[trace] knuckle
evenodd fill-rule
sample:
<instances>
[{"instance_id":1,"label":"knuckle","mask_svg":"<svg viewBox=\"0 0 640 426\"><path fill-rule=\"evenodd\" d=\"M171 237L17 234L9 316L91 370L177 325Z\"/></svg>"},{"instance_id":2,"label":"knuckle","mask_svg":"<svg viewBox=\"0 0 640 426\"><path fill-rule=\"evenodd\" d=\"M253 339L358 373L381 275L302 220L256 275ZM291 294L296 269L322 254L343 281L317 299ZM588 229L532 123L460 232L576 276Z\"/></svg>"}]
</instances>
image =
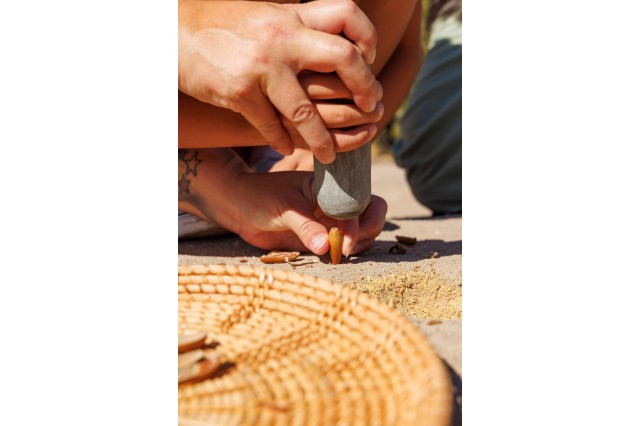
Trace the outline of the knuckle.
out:
<instances>
[{"instance_id":1,"label":"knuckle","mask_svg":"<svg viewBox=\"0 0 640 426\"><path fill-rule=\"evenodd\" d=\"M267 134L280 133L281 128L281 124L279 120L275 118L268 121L261 123L260 124L256 126L259 132L263 134Z\"/></svg>"},{"instance_id":2,"label":"knuckle","mask_svg":"<svg viewBox=\"0 0 640 426\"><path fill-rule=\"evenodd\" d=\"M296 106L292 112L292 115L290 119L294 124L300 124L308 121L316 116L316 111L312 103L307 99Z\"/></svg>"},{"instance_id":3,"label":"knuckle","mask_svg":"<svg viewBox=\"0 0 640 426\"><path fill-rule=\"evenodd\" d=\"M349 109L341 108L335 112L335 119L337 123L337 124L341 124L345 123L349 121L351 117L351 112Z\"/></svg>"},{"instance_id":4,"label":"knuckle","mask_svg":"<svg viewBox=\"0 0 640 426\"><path fill-rule=\"evenodd\" d=\"M350 15L354 15L355 14L359 11L359 9L355 2L351 0L339 0L339 4L340 4L344 11Z\"/></svg>"},{"instance_id":5,"label":"knuckle","mask_svg":"<svg viewBox=\"0 0 640 426\"><path fill-rule=\"evenodd\" d=\"M310 237L313 232L315 225L314 223L310 221L305 221L301 226L299 230L299 235L301 235L305 237L305 239Z\"/></svg>"},{"instance_id":6,"label":"knuckle","mask_svg":"<svg viewBox=\"0 0 640 426\"><path fill-rule=\"evenodd\" d=\"M357 47L345 40L336 45L336 53L338 60L350 63L356 60L359 55Z\"/></svg>"},{"instance_id":7,"label":"knuckle","mask_svg":"<svg viewBox=\"0 0 640 426\"><path fill-rule=\"evenodd\" d=\"M250 99L255 88L251 82L247 81L237 81L239 82L232 83L229 88L227 98L227 103L226 107L236 112L242 112L244 106Z\"/></svg>"}]
</instances>

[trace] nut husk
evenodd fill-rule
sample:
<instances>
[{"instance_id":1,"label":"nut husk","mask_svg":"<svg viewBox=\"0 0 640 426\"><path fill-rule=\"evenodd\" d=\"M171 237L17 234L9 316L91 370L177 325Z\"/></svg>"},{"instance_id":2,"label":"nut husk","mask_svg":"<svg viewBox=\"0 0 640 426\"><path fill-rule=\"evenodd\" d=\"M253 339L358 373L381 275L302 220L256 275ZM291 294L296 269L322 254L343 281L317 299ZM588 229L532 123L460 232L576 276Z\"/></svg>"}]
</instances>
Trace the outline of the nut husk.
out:
<instances>
[{"instance_id":1,"label":"nut husk","mask_svg":"<svg viewBox=\"0 0 640 426\"><path fill-rule=\"evenodd\" d=\"M183 334L178 336L178 354L183 353L192 350L197 349L204 345L207 335L206 333L198 332L197 333Z\"/></svg>"},{"instance_id":2,"label":"nut husk","mask_svg":"<svg viewBox=\"0 0 640 426\"><path fill-rule=\"evenodd\" d=\"M214 352L214 353L207 356L197 362L178 369L178 383L180 384L197 382L198 381L204 380L210 377L217 371L221 364L221 358L220 354Z\"/></svg>"},{"instance_id":3,"label":"nut husk","mask_svg":"<svg viewBox=\"0 0 640 426\"><path fill-rule=\"evenodd\" d=\"M337 227L332 227L329 232L329 236L328 238L330 246L330 250L331 264L339 264L341 259L343 240L343 235Z\"/></svg>"},{"instance_id":4,"label":"nut husk","mask_svg":"<svg viewBox=\"0 0 640 426\"><path fill-rule=\"evenodd\" d=\"M406 247L406 246L400 243L396 243L398 244L394 244L389 250L389 253L402 255L406 253L407 252Z\"/></svg>"},{"instance_id":5,"label":"nut husk","mask_svg":"<svg viewBox=\"0 0 640 426\"><path fill-rule=\"evenodd\" d=\"M266 263L288 263L294 261L299 257L300 253L298 252L283 252L273 251L269 253L260 257L261 262Z\"/></svg>"},{"instance_id":6,"label":"nut husk","mask_svg":"<svg viewBox=\"0 0 640 426\"><path fill-rule=\"evenodd\" d=\"M412 246L416 244L418 240L414 237L396 235L396 237L395 237L398 242L407 246Z\"/></svg>"}]
</instances>

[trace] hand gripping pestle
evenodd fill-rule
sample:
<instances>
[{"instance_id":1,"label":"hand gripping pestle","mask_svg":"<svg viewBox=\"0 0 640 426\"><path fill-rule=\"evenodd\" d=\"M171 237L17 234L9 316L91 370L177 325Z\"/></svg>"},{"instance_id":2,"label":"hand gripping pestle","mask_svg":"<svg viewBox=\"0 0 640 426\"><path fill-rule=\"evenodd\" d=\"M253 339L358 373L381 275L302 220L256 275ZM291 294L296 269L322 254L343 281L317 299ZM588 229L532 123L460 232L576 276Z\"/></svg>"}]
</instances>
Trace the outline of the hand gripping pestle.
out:
<instances>
[{"instance_id":1,"label":"hand gripping pestle","mask_svg":"<svg viewBox=\"0 0 640 426\"><path fill-rule=\"evenodd\" d=\"M314 158L314 168L315 184L318 204L324 213L332 218L344 220L353 218L364 212L369 203L371 194L371 143L369 142L357 149L349 152L336 153L335 161L330 164L323 164Z\"/></svg>"}]
</instances>

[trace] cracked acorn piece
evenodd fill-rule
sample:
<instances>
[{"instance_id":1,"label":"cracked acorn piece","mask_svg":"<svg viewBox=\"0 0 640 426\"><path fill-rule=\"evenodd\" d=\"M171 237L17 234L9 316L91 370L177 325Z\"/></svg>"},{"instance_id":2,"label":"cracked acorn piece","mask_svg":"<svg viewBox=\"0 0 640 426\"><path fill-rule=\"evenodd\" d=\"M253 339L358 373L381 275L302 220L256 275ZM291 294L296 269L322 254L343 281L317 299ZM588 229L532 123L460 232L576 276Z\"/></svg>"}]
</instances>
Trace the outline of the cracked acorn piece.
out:
<instances>
[{"instance_id":1,"label":"cracked acorn piece","mask_svg":"<svg viewBox=\"0 0 640 426\"><path fill-rule=\"evenodd\" d=\"M197 333L183 334L178 336L178 354L197 349L204 345L207 335L206 333L198 332Z\"/></svg>"},{"instance_id":2,"label":"cracked acorn piece","mask_svg":"<svg viewBox=\"0 0 640 426\"><path fill-rule=\"evenodd\" d=\"M221 357L217 352L205 357L199 361L178 369L178 384L190 383L204 380L212 376L217 371L221 364Z\"/></svg>"},{"instance_id":3,"label":"cracked acorn piece","mask_svg":"<svg viewBox=\"0 0 640 426\"><path fill-rule=\"evenodd\" d=\"M330 246L330 250L331 264L339 264L341 259L343 240L343 235L337 227L332 227L329 232L329 236L328 238Z\"/></svg>"},{"instance_id":4,"label":"cracked acorn piece","mask_svg":"<svg viewBox=\"0 0 640 426\"><path fill-rule=\"evenodd\" d=\"M261 262L266 263L288 263L294 261L299 257L300 253L298 252L283 252L273 251L269 253L260 257Z\"/></svg>"}]
</instances>

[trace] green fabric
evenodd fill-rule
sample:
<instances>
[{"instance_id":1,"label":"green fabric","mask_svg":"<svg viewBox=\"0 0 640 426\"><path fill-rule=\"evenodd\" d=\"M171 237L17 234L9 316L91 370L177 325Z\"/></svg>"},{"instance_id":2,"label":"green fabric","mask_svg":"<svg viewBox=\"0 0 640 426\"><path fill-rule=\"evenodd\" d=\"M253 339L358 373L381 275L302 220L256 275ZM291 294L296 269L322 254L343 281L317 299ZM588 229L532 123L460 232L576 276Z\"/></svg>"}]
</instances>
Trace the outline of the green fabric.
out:
<instances>
[{"instance_id":1,"label":"green fabric","mask_svg":"<svg viewBox=\"0 0 640 426\"><path fill-rule=\"evenodd\" d=\"M462 23L453 17L435 21L430 39L431 48L426 56L408 101L407 108L400 122L401 126L402 139L394 144L393 153L397 163L406 170L408 181L413 193L418 200L436 213L462 212L462 46L461 41Z\"/></svg>"}]
</instances>

